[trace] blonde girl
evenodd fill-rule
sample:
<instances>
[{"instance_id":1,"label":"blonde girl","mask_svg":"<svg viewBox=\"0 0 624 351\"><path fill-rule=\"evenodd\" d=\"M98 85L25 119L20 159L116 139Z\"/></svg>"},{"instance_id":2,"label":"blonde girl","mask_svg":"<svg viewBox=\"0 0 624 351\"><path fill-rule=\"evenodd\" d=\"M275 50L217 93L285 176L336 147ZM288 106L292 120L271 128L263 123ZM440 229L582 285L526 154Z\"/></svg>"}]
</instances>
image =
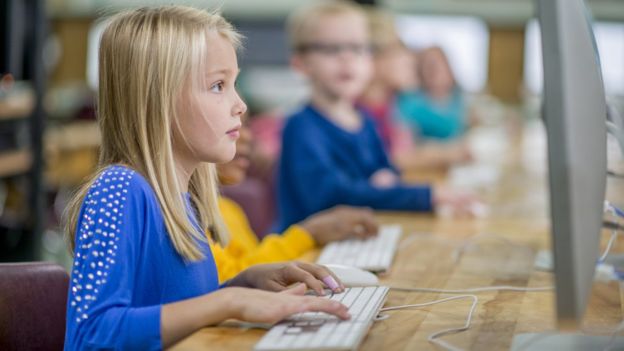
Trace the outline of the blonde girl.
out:
<instances>
[{"instance_id":1,"label":"blonde girl","mask_svg":"<svg viewBox=\"0 0 624 351\"><path fill-rule=\"evenodd\" d=\"M224 246L228 240L218 209L214 163L230 161L235 153L235 142L239 135L240 116L247 110L234 88L238 68L235 50L241 39L228 22L218 15L186 7L171 6L133 10L113 16L101 39L99 62L98 118L103 138L98 172L76 195L68 209L68 236L74 257L68 298L65 349L161 349L171 345L200 328L231 318L253 322L271 323L300 311L323 311L344 318L349 317L345 306L323 299L303 295L307 286L321 294L325 286L340 292L343 288L325 268L311 264L295 263L253 266L220 286L208 240ZM280 293L258 290L284 291Z\"/></svg>"}]
</instances>

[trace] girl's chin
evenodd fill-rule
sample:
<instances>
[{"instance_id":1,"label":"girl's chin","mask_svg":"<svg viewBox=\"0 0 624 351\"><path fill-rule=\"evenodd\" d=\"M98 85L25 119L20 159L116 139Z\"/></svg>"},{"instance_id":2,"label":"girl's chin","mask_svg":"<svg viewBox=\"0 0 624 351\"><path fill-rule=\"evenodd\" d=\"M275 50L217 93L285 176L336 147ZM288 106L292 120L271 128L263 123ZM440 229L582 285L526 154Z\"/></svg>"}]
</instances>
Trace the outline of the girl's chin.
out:
<instances>
[{"instance_id":1,"label":"girl's chin","mask_svg":"<svg viewBox=\"0 0 624 351\"><path fill-rule=\"evenodd\" d=\"M219 163L231 162L235 158L236 154L236 144L232 142L232 145L228 145L228 147L220 154L224 157L223 158Z\"/></svg>"},{"instance_id":2,"label":"girl's chin","mask_svg":"<svg viewBox=\"0 0 624 351\"><path fill-rule=\"evenodd\" d=\"M221 164L231 162L234 158L235 154L235 150L231 151L233 152L227 154L223 153L218 155L212 155L201 158L203 162Z\"/></svg>"}]
</instances>

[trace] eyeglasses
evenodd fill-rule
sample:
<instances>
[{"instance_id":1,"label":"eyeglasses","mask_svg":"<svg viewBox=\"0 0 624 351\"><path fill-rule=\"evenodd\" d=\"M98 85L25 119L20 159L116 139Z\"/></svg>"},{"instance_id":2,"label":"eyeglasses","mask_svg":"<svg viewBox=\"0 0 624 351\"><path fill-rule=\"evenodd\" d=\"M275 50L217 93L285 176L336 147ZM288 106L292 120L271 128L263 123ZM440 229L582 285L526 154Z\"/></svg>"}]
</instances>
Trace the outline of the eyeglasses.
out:
<instances>
[{"instance_id":1,"label":"eyeglasses","mask_svg":"<svg viewBox=\"0 0 624 351\"><path fill-rule=\"evenodd\" d=\"M299 53L305 53L316 52L324 55L331 56L335 56L339 55L344 52L348 52L357 55L367 55L372 52L372 48L369 44L346 43L309 43L305 44L301 44L296 48Z\"/></svg>"}]
</instances>

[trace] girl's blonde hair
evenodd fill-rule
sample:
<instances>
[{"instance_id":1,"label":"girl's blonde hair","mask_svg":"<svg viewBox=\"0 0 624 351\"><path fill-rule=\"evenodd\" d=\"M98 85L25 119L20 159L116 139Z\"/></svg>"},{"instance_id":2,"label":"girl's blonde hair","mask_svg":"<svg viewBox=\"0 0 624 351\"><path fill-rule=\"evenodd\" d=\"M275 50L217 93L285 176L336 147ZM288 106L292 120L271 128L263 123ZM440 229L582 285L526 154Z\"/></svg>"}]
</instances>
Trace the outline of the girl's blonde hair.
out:
<instances>
[{"instance_id":1,"label":"girl's blonde hair","mask_svg":"<svg viewBox=\"0 0 624 351\"><path fill-rule=\"evenodd\" d=\"M111 164L125 165L141 173L151 185L159 202L167 230L174 247L180 255L189 260L198 260L204 257L198 243L207 241L206 232L216 242L223 246L227 244L228 236L217 205L218 193L215 165L206 163L201 164L191 176L188 189L200 230L192 224L176 177L172 141L172 125L177 122L177 103L187 83L199 79L198 71L209 49L206 37L211 33L217 33L231 42L237 49L240 45L240 37L231 24L218 14L181 6L166 6L153 8L142 8L121 13L112 17L102 36L99 51L99 89L97 103L97 114L102 136L102 142L99 160L99 171L75 195L68 208L66 225L71 251L74 251L76 227L82 203L90 187L104 169Z\"/></svg>"}]
</instances>

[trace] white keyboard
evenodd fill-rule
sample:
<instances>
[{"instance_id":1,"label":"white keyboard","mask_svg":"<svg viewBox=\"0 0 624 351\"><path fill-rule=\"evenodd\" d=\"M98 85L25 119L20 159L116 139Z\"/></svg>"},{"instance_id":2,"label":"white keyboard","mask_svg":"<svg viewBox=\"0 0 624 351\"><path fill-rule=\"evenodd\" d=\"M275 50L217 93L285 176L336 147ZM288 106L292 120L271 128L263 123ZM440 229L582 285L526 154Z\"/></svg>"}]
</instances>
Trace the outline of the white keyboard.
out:
<instances>
[{"instance_id":1,"label":"white keyboard","mask_svg":"<svg viewBox=\"0 0 624 351\"><path fill-rule=\"evenodd\" d=\"M380 231L376 237L364 240L352 239L331 243L326 245L317 261L318 264L339 264L358 268L374 272L380 272L387 271L390 267L395 254L398 242L401 236L402 230L401 225L386 225L380 227Z\"/></svg>"},{"instance_id":2,"label":"white keyboard","mask_svg":"<svg viewBox=\"0 0 624 351\"><path fill-rule=\"evenodd\" d=\"M360 344L385 301L388 291L388 287L383 287L347 288L344 293L329 295L320 298L329 298L341 302L349 308L351 319L347 321L343 321L338 318L322 312L307 312L294 315L272 327L259 342L255 345L254 350L258 351L281 350L323 350L327 349L338 350L355 350Z\"/></svg>"}]
</instances>

